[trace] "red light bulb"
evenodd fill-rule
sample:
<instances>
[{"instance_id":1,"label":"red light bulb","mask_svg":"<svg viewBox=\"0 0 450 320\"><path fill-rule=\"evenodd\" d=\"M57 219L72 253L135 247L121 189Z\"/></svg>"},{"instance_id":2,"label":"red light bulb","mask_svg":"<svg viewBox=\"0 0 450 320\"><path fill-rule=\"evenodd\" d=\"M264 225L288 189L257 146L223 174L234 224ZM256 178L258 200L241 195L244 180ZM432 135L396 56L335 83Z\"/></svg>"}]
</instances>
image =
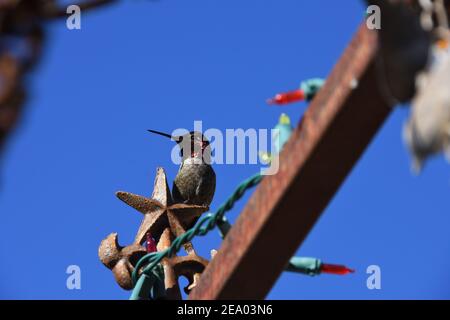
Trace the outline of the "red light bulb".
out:
<instances>
[{"instance_id":1,"label":"red light bulb","mask_svg":"<svg viewBox=\"0 0 450 320\"><path fill-rule=\"evenodd\" d=\"M321 272L324 273L339 275L346 275L350 273L354 273L355 271L343 265L328 264L322 263L321 268Z\"/></svg>"},{"instance_id":2,"label":"red light bulb","mask_svg":"<svg viewBox=\"0 0 450 320\"><path fill-rule=\"evenodd\" d=\"M291 91L277 94L274 98L268 99L267 102L269 104L275 104L282 105L304 100L305 99L305 95L303 90L299 89Z\"/></svg>"},{"instance_id":3,"label":"red light bulb","mask_svg":"<svg viewBox=\"0 0 450 320\"><path fill-rule=\"evenodd\" d=\"M150 232L147 232L146 237L146 249L148 253L156 252L157 250L156 243L152 236L151 236Z\"/></svg>"}]
</instances>

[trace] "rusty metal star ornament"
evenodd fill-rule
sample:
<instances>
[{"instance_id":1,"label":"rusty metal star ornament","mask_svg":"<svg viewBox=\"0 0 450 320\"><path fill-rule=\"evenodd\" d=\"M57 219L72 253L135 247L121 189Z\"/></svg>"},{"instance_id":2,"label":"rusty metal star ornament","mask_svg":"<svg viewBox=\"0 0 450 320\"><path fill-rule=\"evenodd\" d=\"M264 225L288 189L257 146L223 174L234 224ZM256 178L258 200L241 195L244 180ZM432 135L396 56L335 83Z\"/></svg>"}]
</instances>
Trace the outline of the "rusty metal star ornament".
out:
<instances>
[{"instance_id":1,"label":"rusty metal star ornament","mask_svg":"<svg viewBox=\"0 0 450 320\"><path fill-rule=\"evenodd\" d=\"M133 244L122 248L118 243L118 235L113 233L103 240L99 248L99 257L103 264L112 271L118 284L123 288L129 290L133 288L131 277L134 267L140 258L146 254L146 249L142 246L146 239L146 235L150 233L157 243L157 250L162 251L170 246L174 238L184 233L193 226L201 214L209 210L208 206L203 206L180 203L174 203L168 186L166 174L162 168L158 168L154 184L153 195L149 198L127 192L117 192L116 197L143 214L143 219L134 240ZM209 262L195 253L192 243L188 242L183 245L188 256L175 256L163 259L164 276L167 299L181 299L178 283L178 277L185 276L189 283L184 292L189 292L196 284L201 273Z\"/></svg>"},{"instance_id":2,"label":"rusty metal star ornament","mask_svg":"<svg viewBox=\"0 0 450 320\"><path fill-rule=\"evenodd\" d=\"M144 218L138 231L134 243L142 244L145 239L146 232L150 232L155 237L159 238L164 228L161 226L169 224L177 236L193 225L203 212L209 211L209 207L205 206L194 205L179 203L173 203L165 172L162 168L158 168L154 186L154 190L151 198L148 198L127 192L116 192L118 198L144 215Z\"/></svg>"}]
</instances>

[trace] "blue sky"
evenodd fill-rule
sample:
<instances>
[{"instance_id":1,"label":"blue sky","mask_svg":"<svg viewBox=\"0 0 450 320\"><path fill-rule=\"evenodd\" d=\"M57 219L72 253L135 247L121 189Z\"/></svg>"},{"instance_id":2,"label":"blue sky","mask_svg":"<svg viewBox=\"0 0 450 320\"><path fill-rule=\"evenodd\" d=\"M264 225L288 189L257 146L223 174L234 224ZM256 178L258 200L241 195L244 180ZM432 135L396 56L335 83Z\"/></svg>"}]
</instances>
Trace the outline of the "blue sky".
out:
<instances>
[{"instance_id":1,"label":"blue sky","mask_svg":"<svg viewBox=\"0 0 450 320\"><path fill-rule=\"evenodd\" d=\"M303 103L280 108L266 106L265 99L277 92L296 88L302 79L327 76L364 16L362 2L350 1L246 0L190 0L126 1L82 16L82 31L68 31L63 20L48 25L49 39L42 62L29 79L30 99L20 125L10 138L1 165L0 222L0 299L127 299L130 293L119 288L109 271L98 261L97 252L100 241L111 232L118 232L121 244L130 244L140 223L141 215L115 198L114 191L123 190L145 195L151 192L156 166L164 166L171 182L178 168L170 162L171 143L165 139L149 135L145 129L152 128L169 132L176 128L191 128L195 120L202 120L204 128L272 128L281 112L287 112L296 124L305 108ZM267 298L273 299L376 299L449 298L450 234L449 172L447 163L440 157L430 162L420 177L410 174L409 157L401 138L401 129L408 115L408 109L396 109L387 121L318 222L297 254L318 257L327 262L343 263L356 269L357 273L344 277L325 275L313 278L289 273L283 273ZM243 179L253 174L259 168L249 165L217 165L217 190L211 208L217 208ZM220 247L220 236L215 231L194 241L197 251L208 258L210 249ZM365 269L372 264L380 265L382 271L381 290L367 290ZM65 269L72 264L80 265L82 290L67 290ZM246 200L247 195L228 216L233 222ZM267 249L267 264L276 252Z\"/></svg>"}]
</instances>

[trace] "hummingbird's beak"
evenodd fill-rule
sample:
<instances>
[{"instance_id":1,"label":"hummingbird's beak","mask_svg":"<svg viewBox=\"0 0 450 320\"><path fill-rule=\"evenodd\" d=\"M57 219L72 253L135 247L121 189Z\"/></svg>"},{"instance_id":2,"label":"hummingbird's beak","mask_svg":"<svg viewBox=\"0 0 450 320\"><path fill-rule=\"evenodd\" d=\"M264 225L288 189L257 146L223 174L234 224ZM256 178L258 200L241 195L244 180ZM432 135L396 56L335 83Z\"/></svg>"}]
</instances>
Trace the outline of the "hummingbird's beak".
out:
<instances>
[{"instance_id":1,"label":"hummingbird's beak","mask_svg":"<svg viewBox=\"0 0 450 320\"><path fill-rule=\"evenodd\" d=\"M154 130L149 129L148 131L152 133L164 136L169 138L173 140L178 143L181 142L182 138L181 136L173 136L169 134L162 132Z\"/></svg>"}]
</instances>

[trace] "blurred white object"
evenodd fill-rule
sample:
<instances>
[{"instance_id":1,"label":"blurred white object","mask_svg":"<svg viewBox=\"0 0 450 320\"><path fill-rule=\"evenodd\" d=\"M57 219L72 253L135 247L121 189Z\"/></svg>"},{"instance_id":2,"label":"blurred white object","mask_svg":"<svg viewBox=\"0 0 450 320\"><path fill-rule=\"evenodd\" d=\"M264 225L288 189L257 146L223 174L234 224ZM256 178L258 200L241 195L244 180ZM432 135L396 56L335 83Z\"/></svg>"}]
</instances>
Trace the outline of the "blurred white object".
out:
<instances>
[{"instance_id":1,"label":"blurred white object","mask_svg":"<svg viewBox=\"0 0 450 320\"><path fill-rule=\"evenodd\" d=\"M432 60L428 69L420 74L416 79L417 91L412 103L412 113L410 118L404 127L403 136L412 154L413 160L413 170L417 173L421 172L424 162L429 156L442 152L446 154L448 160L450 161L450 52L448 46L448 42L441 42L433 47ZM442 45L446 43L446 48Z\"/></svg>"}]
</instances>

